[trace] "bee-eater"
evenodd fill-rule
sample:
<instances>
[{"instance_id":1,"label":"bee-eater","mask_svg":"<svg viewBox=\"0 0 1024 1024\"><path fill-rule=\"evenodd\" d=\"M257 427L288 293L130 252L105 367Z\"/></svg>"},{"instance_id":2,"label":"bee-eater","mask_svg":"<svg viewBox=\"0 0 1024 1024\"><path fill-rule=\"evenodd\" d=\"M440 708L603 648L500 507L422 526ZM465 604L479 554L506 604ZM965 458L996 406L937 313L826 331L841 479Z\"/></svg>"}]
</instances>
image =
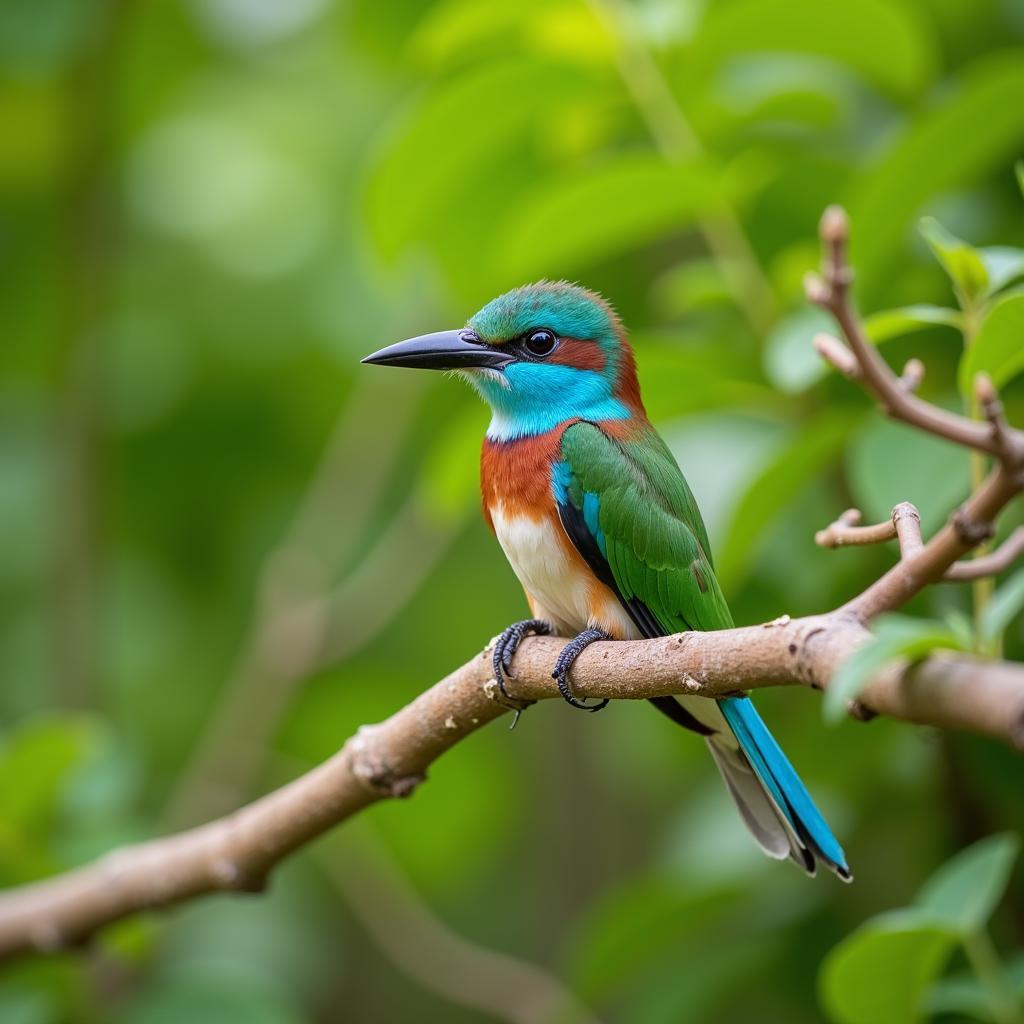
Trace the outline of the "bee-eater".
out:
<instances>
[{"instance_id":1,"label":"bee-eater","mask_svg":"<svg viewBox=\"0 0 1024 1024\"><path fill-rule=\"evenodd\" d=\"M690 630L731 628L733 620L715 575L706 530L692 493L672 454L648 420L640 395L633 353L617 315L602 297L574 284L542 282L513 290L489 302L461 329L428 334L381 349L363 361L385 365L454 370L470 382L489 404L493 415L482 447L481 476L484 515L524 589L534 618L508 626L494 647L494 675L503 694L518 643L528 634L576 635L560 654L552 673L565 700L574 707L597 711L609 702L588 705L574 698L567 673L577 657L592 641L650 638ZM851 878L844 852L749 698L658 697L651 702L675 722L703 736L747 827L766 854L779 860L788 856L812 875L819 859L845 881Z\"/></svg>"}]
</instances>

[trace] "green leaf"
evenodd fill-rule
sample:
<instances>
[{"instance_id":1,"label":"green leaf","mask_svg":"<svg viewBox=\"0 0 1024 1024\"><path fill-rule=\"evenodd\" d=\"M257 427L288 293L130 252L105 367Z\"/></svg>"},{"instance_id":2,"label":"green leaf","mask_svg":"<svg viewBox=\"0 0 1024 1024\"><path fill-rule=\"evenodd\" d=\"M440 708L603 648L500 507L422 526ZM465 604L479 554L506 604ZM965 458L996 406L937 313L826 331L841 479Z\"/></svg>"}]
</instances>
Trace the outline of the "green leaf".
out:
<instances>
[{"instance_id":1,"label":"green leaf","mask_svg":"<svg viewBox=\"0 0 1024 1024\"><path fill-rule=\"evenodd\" d=\"M1024 91L1024 61L1019 50L980 59L949 85L940 104L924 106L903 134L894 135L894 145L859 180L859 188L848 204L854 231L851 259L857 268L862 297L888 281L907 257L906 228L931 197L974 181L1017 156L1024 127L1024 105L1019 100Z\"/></svg>"},{"instance_id":2,"label":"green leaf","mask_svg":"<svg viewBox=\"0 0 1024 1024\"><path fill-rule=\"evenodd\" d=\"M970 974L963 973L944 978L940 978L929 988L924 1001L924 1008L929 1015L951 1015L958 1019L965 1017L976 1021L993 1022L989 993L976 977Z\"/></svg>"},{"instance_id":3,"label":"green leaf","mask_svg":"<svg viewBox=\"0 0 1024 1024\"><path fill-rule=\"evenodd\" d=\"M962 327L962 315L958 310L946 307L924 304L917 304L878 312L865 318L863 325L870 340L877 344L919 330L938 325L952 327L958 330Z\"/></svg>"},{"instance_id":4,"label":"green leaf","mask_svg":"<svg viewBox=\"0 0 1024 1024\"><path fill-rule=\"evenodd\" d=\"M984 927L1006 889L1020 846L1020 839L1013 833L1004 833L985 838L963 850L941 867L929 880L918 894L914 904L960 935L970 935Z\"/></svg>"},{"instance_id":5,"label":"green leaf","mask_svg":"<svg viewBox=\"0 0 1024 1024\"><path fill-rule=\"evenodd\" d=\"M637 358L645 405L652 422L679 418L681 410L680 395L686 393L685 411L688 418L704 410L721 408L740 409L756 414L760 409L778 416L786 413L786 400L777 390L767 385L753 367L738 364L726 347L712 343L704 336L688 336L676 329L664 334L633 332L632 339Z\"/></svg>"},{"instance_id":6,"label":"green leaf","mask_svg":"<svg viewBox=\"0 0 1024 1024\"><path fill-rule=\"evenodd\" d=\"M956 639L958 647L964 650L972 650L976 649L974 624L970 616L960 609L955 608L948 611L942 616L942 620Z\"/></svg>"},{"instance_id":7,"label":"green leaf","mask_svg":"<svg viewBox=\"0 0 1024 1024\"><path fill-rule=\"evenodd\" d=\"M994 294L1020 277L1024 275L1024 250L1008 246L994 246L978 249L987 271L989 280L988 294Z\"/></svg>"},{"instance_id":8,"label":"green leaf","mask_svg":"<svg viewBox=\"0 0 1024 1024\"><path fill-rule=\"evenodd\" d=\"M884 666L897 659L919 660L937 649L962 650L962 639L945 623L896 615L880 617L873 626L873 637L844 661L828 685L823 702L823 713L826 721L837 722L844 717L848 703L859 695L874 675Z\"/></svg>"},{"instance_id":9,"label":"green leaf","mask_svg":"<svg viewBox=\"0 0 1024 1024\"><path fill-rule=\"evenodd\" d=\"M663 435L684 471L700 503L702 514L708 526L718 574L721 580L721 560L718 556L730 523L750 486L764 470L765 466L773 463L793 440L793 432L783 423L780 410L757 416L739 414L722 409L664 423ZM678 389L675 411L678 415Z\"/></svg>"},{"instance_id":10,"label":"green leaf","mask_svg":"<svg viewBox=\"0 0 1024 1024\"><path fill-rule=\"evenodd\" d=\"M602 1000L634 975L640 975L666 950L675 950L699 937L702 929L712 927L718 915L733 908L742 894L731 887L701 886L690 889L671 879L660 877L639 877L600 897L585 913L568 948L573 950L569 970L574 990L587 1001Z\"/></svg>"},{"instance_id":11,"label":"green leaf","mask_svg":"<svg viewBox=\"0 0 1024 1024\"><path fill-rule=\"evenodd\" d=\"M53 994L41 991L31 991L18 988L10 988L5 991L0 989L0 1019L6 1024L57 1024L61 1017L57 999Z\"/></svg>"},{"instance_id":12,"label":"green leaf","mask_svg":"<svg viewBox=\"0 0 1024 1024\"><path fill-rule=\"evenodd\" d=\"M501 246L499 261L511 277L559 277L666 235L677 234L713 204L718 192L716 175L707 164L671 165L652 153L635 153L609 158L584 171L580 169L530 193L522 203L512 209L506 225L496 240Z\"/></svg>"},{"instance_id":13,"label":"green leaf","mask_svg":"<svg viewBox=\"0 0 1024 1024\"><path fill-rule=\"evenodd\" d=\"M829 953L824 962L819 980L821 1000L831 1020L839 1024L909 1024L922 1018L922 997L947 962L956 942L956 934L920 910L908 909L881 915L869 921L845 939Z\"/></svg>"},{"instance_id":14,"label":"green leaf","mask_svg":"<svg viewBox=\"0 0 1024 1024\"><path fill-rule=\"evenodd\" d=\"M672 319L698 311L730 304L734 300L727 279L720 266L713 260L693 259L675 265L654 280L651 287L651 298L659 316L665 319Z\"/></svg>"},{"instance_id":15,"label":"green leaf","mask_svg":"<svg viewBox=\"0 0 1024 1024\"><path fill-rule=\"evenodd\" d=\"M934 218L926 217L920 221L920 231L951 279L963 305L973 305L986 293L989 284L988 271L980 253L976 248L951 233Z\"/></svg>"},{"instance_id":16,"label":"green leaf","mask_svg":"<svg viewBox=\"0 0 1024 1024\"><path fill-rule=\"evenodd\" d=\"M973 341L961 359L958 375L961 392L966 396L973 394L973 382L978 372L987 372L996 386L1000 387L1024 369L1024 294L1008 294L996 301L982 323Z\"/></svg>"},{"instance_id":17,"label":"green leaf","mask_svg":"<svg viewBox=\"0 0 1024 1024\"><path fill-rule=\"evenodd\" d=\"M877 417L871 417L851 441L846 453L847 474L856 505L861 509L867 522L887 519L894 505L903 501L914 502L921 511L923 532L927 535L942 525L948 508L953 507L967 495L970 486L968 460L960 448L903 425Z\"/></svg>"},{"instance_id":18,"label":"green leaf","mask_svg":"<svg viewBox=\"0 0 1024 1024\"><path fill-rule=\"evenodd\" d=\"M54 717L33 719L23 724L5 738L0 748L0 821L3 825L28 830L41 826L54 811L71 774L97 746L100 724L98 720L84 717Z\"/></svg>"},{"instance_id":19,"label":"green leaf","mask_svg":"<svg viewBox=\"0 0 1024 1024\"><path fill-rule=\"evenodd\" d=\"M169 981L163 978L141 989L129 1003L126 1009L116 1017L117 1024L173 1024L186 1020L194 1024L302 1024L303 1016L283 998L268 986L245 978L196 978L184 977Z\"/></svg>"},{"instance_id":20,"label":"green leaf","mask_svg":"<svg viewBox=\"0 0 1024 1024\"><path fill-rule=\"evenodd\" d=\"M467 511L477 506L479 501L479 450L487 416L485 409L477 401L466 405L442 427L434 432L429 449L424 457L418 483L419 497L425 512L438 525L450 525L464 521Z\"/></svg>"},{"instance_id":21,"label":"green leaf","mask_svg":"<svg viewBox=\"0 0 1024 1024\"><path fill-rule=\"evenodd\" d=\"M811 340L817 331L835 332L834 320L818 308L806 307L780 319L768 336L763 347L764 372L775 387L789 394L801 393L827 375L831 369L814 348ZM935 326L961 327L961 314L957 309L923 304L882 311L865 318L864 326L869 338L877 345L909 333Z\"/></svg>"},{"instance_id":22,"label":"green leaf","mask_svg":"<svg viewBox=\"0 0 1024 1024\"><path fill-rule=\"evenodd\" d=\"M810 53L824 56L858 72L889 93L906 96L915 94L931 79L936 63L936 49L929 27L908 8L875 0L862 0L856 4L822 3L818 0L741 0L727 4L709 4L702 29L687 54L692 61L706 63L712 68L742 52Z\"/></svg>"},{"instance_id":23,"label":"green leaf","mask_svg":"<svg viewBox=\"0 0 1024 1024\"><path fill-rule=\"evenodd\" d=\"M500 0L443 0L426 7L426 15L418 22L410 40L409 52L430 68L444 70L468 58L484 63L494 55L525 49L535 53L556 55L581 63L612 63L615 55L615 42L608 27L596 11L583 4L553 4L548 0L526 0L512 5Z\"/></svg>"},{"instance_id":24,"label":"green leaf","mask_svg":"<svg viewBox=\"0 0 1024 1024\"><path fill-rule=\"evenodd\" d=\"M673 958L671 950L661 950L661 958L646 963L646 977L635 978L631 985L614 993L615 1005L628 1007L628 1024L665 1024L669 1022L717 1021L722 1019L722 1007L731 1005L738 989L752 990L777 967L777 960L773 960L771 947L753 932L730 937L728 957L716 957L703 960L700 971L677 969L678 958ZM651 977L664 978L667 974L673 978L669 984L651 984ZM575 1019L563 1015L559 1019L565 1022ZM691 963L688 951L682 954ZM693 955L701 955L697 945ZM602 1020L612 1019L603 1015Z\"/></svg>"},{"instance_id":25,"label":"green leaf","mask_svg":"<svg viewBox=\"0 0 1024 1024\"><path fill-rule=\"evenodd\" d=\"M771 383L784 392L791 394L801 393L828 373L829 367L817 352L812 343L813 336L819 331L834 332L834 322L828 314L816 307L805 307L781 319L772 330L765 341L763 356L765 372Z\"/></svg>"},{"instance_id":26,"label":"green leaf","mask_svg":"<svg viewBox=\"0 0 1024 1024\"><path fill-rule=\"evenodd\" d=\"M993 1021L990 993L973 974L958 973L936 980L927 993L924 1005L928 1013L933 1015L942 1014L953 1016L958 1019L965 1016L983 1022ZM1005 964L1004 973L1013 991L1018 994L1024 993L1024 954L1017 954Z\"/></svg>"},{"instance_id":27,"label":"green leaf","mask_svg":"<svg viewBox=\"0 0 1024 1024\"><path fill-rule=\"evenodd\" d=\"M857 414L840 409L808 423L791 442L783 447L774 458L751 483L733 515L718 564L718 575L726 592L737 586L751 567L751 560L758 542L788 504L798 499L802 491L839 453L848 439Z\"/></svg>"},{"instance_id":28,"label":"green leaf","mask_svg":"<svg viewBox=\"0 0 1024 1024\"><path fill-rule=\"evenodd\" d=\"M490 0L449 0L429 6L411 34L409 40L409 52L429 66L442 68L461 54L479 52L485 47L520 33L525 22L530 23L524 16L526 9L538 7L538 0L526 0L521 4L511 5Z\"/></svg>"},{"instance_id":29,"label":"green leaf","mask_svg":"<svg viewBox=\"0 0 1024 1024\"><path fill-rule=\"evenodd\" d=\"M492 59L443 83L415 106L406 117L373 170L368 185L368 215L376 244L383 256L394 257L409 240L421 237L452 207L458 210L462 193L481 174L488 173L496 160L515 160L539 120L556 99L564 101L596 87L586 76L557 62L532 58ZM467 150L467 126L472 125L472 146Z\"/></svg>"},{"instance_id":30,"label":"green leaf","mask_svg":"<svg viewBox=\"0 0 1024 1024\"><path fill-rule=\"evenodd\" d=\"M1017 572L1007 580L995 592L981 614L979 629L981 639L990 642L1002 636L1008 626L1024 606L1024 569Z\"/></svg>"},{"instance_id":31,"label":"green leaf","mask_svg":"<svg viewBox=\"0 0 1024 1024\"><path fill-rule=\"evenodd\" d=\"M69 803L77 771L91 759L100 744L103 729L99 720L81 716L53 716L30 720L20 725L0 742L0 882L29 881L56 869L53 852L54 826L65 803Z\"/></svg>"}]
</instances>

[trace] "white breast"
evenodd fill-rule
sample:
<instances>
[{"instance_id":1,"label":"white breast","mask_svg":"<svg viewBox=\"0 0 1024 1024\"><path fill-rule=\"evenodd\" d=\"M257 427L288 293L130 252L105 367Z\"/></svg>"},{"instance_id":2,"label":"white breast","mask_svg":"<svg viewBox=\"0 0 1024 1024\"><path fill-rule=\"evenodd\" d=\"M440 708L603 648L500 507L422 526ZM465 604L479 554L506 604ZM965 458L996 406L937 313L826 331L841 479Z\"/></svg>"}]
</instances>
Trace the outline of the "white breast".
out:
<instances>
[{"instance_id":1,"label":"white breast","mask_svg":"<svg viewBox=\"0 0 1024 1024\"><path fill-rule=\"evenodd\" d=\"M500 503L490 509L496 536L510 564L526 591L538 603L537 616L550 620L561 632L572 635L595 625L619 637L636 636L635 629L616 599L606 600L590 571L570 556L569 542L559 524L547 518L538 521L525 516L508 516Z\"/></svg>"}]
</instances>

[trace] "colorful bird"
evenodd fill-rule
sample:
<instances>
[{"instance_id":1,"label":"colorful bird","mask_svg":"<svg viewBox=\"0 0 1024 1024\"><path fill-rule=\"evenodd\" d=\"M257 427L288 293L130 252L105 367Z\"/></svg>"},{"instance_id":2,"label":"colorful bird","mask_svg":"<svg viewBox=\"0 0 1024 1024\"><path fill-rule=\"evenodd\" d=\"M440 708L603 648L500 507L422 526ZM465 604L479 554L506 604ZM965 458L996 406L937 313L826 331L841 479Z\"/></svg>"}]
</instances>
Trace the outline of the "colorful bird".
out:
<instances>
[{"instance_id":1,"label":"colorful bird","mask_svg":"<svg viewBox=\"0 0 1024 1024\"><path fill-rule=\"evenodd\" d=\"M483 444L481 474L484 514L525 591L534 618L508 626L494 648L494 671L502 694L517 646L528 634L576 635L559 656L552 672L563 698L574 707L597 712L609 702L589 705L573 696L568 673L579 653L596 640L652 638L687 630L715 630L734 625L714 572L706 530L692 493L671 452L649 422L640 395L633 353L617 315L602 297L574 284L542 282L513 290L491 301L460 330L431 333L387 347L362 360L374 364L453 370L468 380L491 406L492 418ZM845 881L852 878L842 849L749 698L658 697L651 702L675 722L703 736L747 827L766 854L777 859L789 857L812 875L819 859Z\"/></svg>"}]
</instances>

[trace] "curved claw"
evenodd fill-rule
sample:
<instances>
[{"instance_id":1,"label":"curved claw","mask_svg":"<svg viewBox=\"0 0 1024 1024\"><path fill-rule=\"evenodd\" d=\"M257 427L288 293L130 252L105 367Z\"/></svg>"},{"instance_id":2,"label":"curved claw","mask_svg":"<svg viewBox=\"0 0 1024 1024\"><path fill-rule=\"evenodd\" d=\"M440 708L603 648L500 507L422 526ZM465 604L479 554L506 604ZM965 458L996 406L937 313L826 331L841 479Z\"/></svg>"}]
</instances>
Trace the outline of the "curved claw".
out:
<instances>
[{"instance_id":1,"label":"curved claw","mask_svg":"<svg viewBox=\"0 0 1024 1024\"><path fill-rule=\"evenodd\" d=\"M595 705L586 704L586 698L582 701L575 697L572 693L568 683L566 672L553 672L551 677L555 679L562 697L571 707L590 712L595 712L601 710L609 704L609 699L605 698Z\"/></svg>"},{"instance_id":2,"label":"curved claw","mask_svg":"<svg viewBox=\"0 0 1024 1024\"><path fill-rule=\"evenodd\" d=\"M568 672L582 652L593 642L613 639L609 634L599 629L588 629L577 635L560 653L551 676L556 680L560 693L565 701L574 708L591 712L600 711L610 703L607 697L594 705L590 705L573 696L568 680Z\"/></svg>"},{"instance_id":3,"label":"curved claw","mask_svg":"<svg viewBox=\"0 0 1024 1024\"><path fill-rule=\"evenodd\" d=\"M518 648L524 638L529 635L548 635L552 632L550 625L542 620L532 619L513 623L502 631L495 643L492 653L492 666L496 683L500 692L505 699L510 701L514 700L505 687L505 678L514 679L515 674L512 668L513 659Z\"/></svg>"},{"instance_id":4,"label":"curved claw","mask_svg":"<svg viewBox=\"0 0 1024 1024\"><path fill-rule=\"evenodd\" d=\"M506 676L511 679L516 678L516 674L513 668L513 660L515 651L512 644L508 644L502 649L501 660L501 666ZM517 649L518 644L514 645Z\"/></svg>"}]
</instances>

